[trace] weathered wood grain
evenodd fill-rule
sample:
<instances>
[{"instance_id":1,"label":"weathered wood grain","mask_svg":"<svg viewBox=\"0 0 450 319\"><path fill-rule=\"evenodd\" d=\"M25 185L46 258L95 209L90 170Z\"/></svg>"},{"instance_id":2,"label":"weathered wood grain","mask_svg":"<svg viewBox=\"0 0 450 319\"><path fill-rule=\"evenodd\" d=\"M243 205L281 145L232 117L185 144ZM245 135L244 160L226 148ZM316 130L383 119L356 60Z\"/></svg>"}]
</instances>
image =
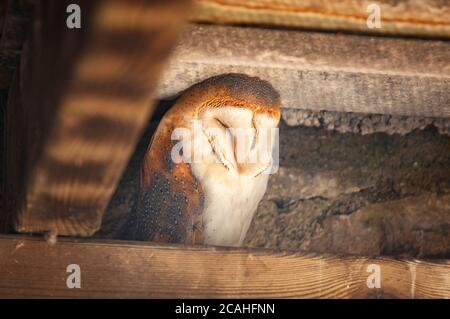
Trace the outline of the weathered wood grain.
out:
<instances>
[{"instance_id":1,"label":"weathered wood grain","mask_svg":"<svg viewBox=\"0 0 450 319\"><path fill-rule=\"evenodd\" d=\"M29 237L0 236L0 297L20 297L137 298L163 297L184 298L347 298L450 298L450 262L446 260L430 262L418 260L404 260L388 258L371 258L324 255L320 256L300 253L202 247L163 246L147 243L110 241L104 242L63 240L51 246L42 239ZM66 282L68 275L66 269L69 264L78 264L81 269L81 289L67 289ZM367 288L367 279L370 274L366 269L371 263L381 266L381 288Z\"/></svg>"},{"instance_id":2,"label":"weathered wood grain","mask_svg":"<svg viewBox=\"0 0 450 319\"><path fill-rule=\"evenodd\" d=\"M196 0L196 8L191 15L191 20L197 22L207 22L229 24L265 25L298 28L359 32L382 34L430 37L445 37L450 38L450 6L447 0L421 0L417 1L399 0L343 0L327 1L305 0ZM381 10L381 28L368 28L366 22L369 15L368 5L378 4Z\"/></svg>"},{"instance_id":3,"label":"weathered wood grain","mask_svg":"<svg viewBox=\"0 0 450 319\"><path fill-rule=\"evenodd\" d=\"M401 39L348 35L342 35L286 30L274 30L225 26L192 25L184 31L159 88L159 96L164 97L173 95L199 81L214 75L229 72L240 72L260 77L270 82L280 92L284 108L406 115L415 116L450 117L450 42L412 39Z\"/></svg>"},{"instance_id":4,"label":"weathered wood grain","mask_svg":"<svg viewBox=\"0 0 450 319\"><path fill-rule=\"evenodd\" d=\"M153 107L152 99L158 76L180 29L189 1L108 0L90 1L78 1L81 8L81 29L70 29L66 27L66 7L72 1L35 1L35 13L31 32L25 44L19 69L10 92L7 114L7 205L7 214L1 218L4 226L14 221L16 230L20 232L42 232L49 231L63 235L90 236L100 227L102 215Z\"/></svg>"},{"instance_id":5,"label":"weathered wood grain","mask_svg":"<svg viewBox=\"0 0 450 319\"><path fill-rule=\"evenodd\" d=\"M25 31L29 22L29 15L30 7L27 1L5 0L0 3L0 90L7 90L10 86L13 74L19 59L22 46L26 32Z\"/></svg>"}]
</instances>

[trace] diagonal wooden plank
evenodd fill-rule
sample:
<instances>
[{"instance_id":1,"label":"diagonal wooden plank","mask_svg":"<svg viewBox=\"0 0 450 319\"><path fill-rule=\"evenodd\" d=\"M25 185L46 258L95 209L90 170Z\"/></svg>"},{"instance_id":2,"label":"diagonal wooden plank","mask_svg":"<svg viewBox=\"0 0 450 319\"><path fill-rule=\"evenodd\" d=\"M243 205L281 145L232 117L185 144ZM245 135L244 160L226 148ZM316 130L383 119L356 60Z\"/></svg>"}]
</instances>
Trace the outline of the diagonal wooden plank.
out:
<instances>
[{"instance_id":1,"label":"diagonal wooden plank","mask_svg":"<svg viewBox=\"0 0 450 319\"><path fill-rule=\"evenodd\" d=\"M186 298L374 298L450 298L450 262L446 260L427 261L419 260L406 260L383 257L371 258L351 256L317 255L289 252L201 247L186 247L133 242L78 240L62 240L52 246L42 239L30 237L0 236L0 297L12 297L134 298L153 298L157 297ZM81 288L69 289L66 284L68 276L67 265L79 264ZM368 288L367 279L373 272L369 266L375 264L380 267L380 288Z\"/></svg>"},{"instance_id":2,"label":"diagonal wooden plank","mask_svg":"<svg viewBox=\"0 0 450 319\"><path fill-rule=\"evenodd\" d=\"M415 116L450 117L450 45L448 41L389 38L331 34L288 30L275 30L226 26L192 25L184 31L159 88L159 97L171 96L197 82L214 75L229 72L240 72L260 77L271 82L280 93L283 108L406 115Z\"/></svg>"},{"instance_id":3,"label":"diagonal wooden plank","mask_svg":"<svg viewBox=\"0 0 450 319\"><path fill-rule=\"evenodd\" d=\"M58 234L87 236L91 235L100 227L102 215L153 107L152 99L158 76L174 42L187 8L189 1L111 0L80 1L82 23L80 29L69 29L66 25L66 8L72 1L36 1L33 27L25 44L20 67L10 93L7 114L7 184L7 215L2 218L4 228L13 221L18 232L38 232L51 231Z\"/></svg>"}]
</instances>

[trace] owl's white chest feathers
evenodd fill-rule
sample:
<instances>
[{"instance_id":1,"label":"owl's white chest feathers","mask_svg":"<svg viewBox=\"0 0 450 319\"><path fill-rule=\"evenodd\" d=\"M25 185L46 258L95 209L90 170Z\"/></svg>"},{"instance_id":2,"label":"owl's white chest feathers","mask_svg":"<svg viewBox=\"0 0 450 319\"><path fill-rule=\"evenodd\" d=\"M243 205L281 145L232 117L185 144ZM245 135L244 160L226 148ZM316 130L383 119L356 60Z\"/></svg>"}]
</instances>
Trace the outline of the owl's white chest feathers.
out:
<instances>
[{"instance_id":1,"label":"owl's white chest feathers","mask_svg":"<svg viewBox=\"0 0 450 319\"><path fill-rule=\"evenodd\" d=\"M203 212L204 244L208 245L227 246L241 246L244 240L254 214L260 201L265 193L269 176L265 174L252 178L245 176L234 175L224 172L223 168L199 165L194 164L192 168L195 175L202 185L205 196L205 201Z\"/></svg>"}]
</instances>

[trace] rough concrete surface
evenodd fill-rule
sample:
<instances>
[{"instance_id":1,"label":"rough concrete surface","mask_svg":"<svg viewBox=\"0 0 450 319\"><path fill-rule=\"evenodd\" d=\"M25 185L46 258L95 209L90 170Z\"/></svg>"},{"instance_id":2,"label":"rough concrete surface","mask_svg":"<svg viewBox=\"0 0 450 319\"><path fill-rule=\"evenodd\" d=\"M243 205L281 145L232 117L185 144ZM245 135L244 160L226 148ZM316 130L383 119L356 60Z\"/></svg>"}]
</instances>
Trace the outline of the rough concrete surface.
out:
<instances>
[{"instance_id":1,"label":"rough concrete surface","mask_svg":"<svg viewBox=\"0 0 450 319\"><path fill-rule=\"evenodd\" d=\"M246 245L256 247L296 249L307 251L369 255L399 255L421 257L450 257L450 137L439 134L436 128L429 126L423 130L415 130L405 135L380 133L365 135L332 131L321 128L290 127L283 123L280 130L280 171L271 177L266 195L259 207L246 239Z\"/></svg>"},{"instance_id":2,"label":"rough concrete surface","mask_svg":"<svg viewBox=\"0 0 450 319\"><path fill-rule=\"evenodd\" d=\"M443 118L421 117L380 114L370 114L346 112L324 111L317 111L297 109L282 109L282 118L288 125L293 126L301 125L311 127L321 127L330 130L335 130L342 133L348 133L369 134L379 132L383 132L389 134L393 134L397 133L403 135L411 132L416 129L423 129L430 125L438 129L440 134L445 134L450 136L450 118Z\"/></svg>"}]
</instances>

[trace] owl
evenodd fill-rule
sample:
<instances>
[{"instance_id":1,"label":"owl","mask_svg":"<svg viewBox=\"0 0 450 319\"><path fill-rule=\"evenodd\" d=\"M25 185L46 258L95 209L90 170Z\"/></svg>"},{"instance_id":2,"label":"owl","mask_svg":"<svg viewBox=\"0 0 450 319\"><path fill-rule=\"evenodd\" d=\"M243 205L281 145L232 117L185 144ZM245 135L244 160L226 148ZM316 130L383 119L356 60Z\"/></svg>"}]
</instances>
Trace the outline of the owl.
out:
<instances>
[{"instance_id":1,"label":"owl","mask_svg":"<svg viewBox=\"0 0 450 319\"><path fill-rule=\"evenodd\" d=\"M277 129L280 118L280 95L267 81L241 74L225 74L210 78L185 90L161 120L144 156L140 167L140 184L136 202L125 227L125 239L171 243L198 244L221 246L241 246L244 240L254 214L266 190L269 176L274 164L273 151L277 137Z\"/></svg>"}]
</instances>

